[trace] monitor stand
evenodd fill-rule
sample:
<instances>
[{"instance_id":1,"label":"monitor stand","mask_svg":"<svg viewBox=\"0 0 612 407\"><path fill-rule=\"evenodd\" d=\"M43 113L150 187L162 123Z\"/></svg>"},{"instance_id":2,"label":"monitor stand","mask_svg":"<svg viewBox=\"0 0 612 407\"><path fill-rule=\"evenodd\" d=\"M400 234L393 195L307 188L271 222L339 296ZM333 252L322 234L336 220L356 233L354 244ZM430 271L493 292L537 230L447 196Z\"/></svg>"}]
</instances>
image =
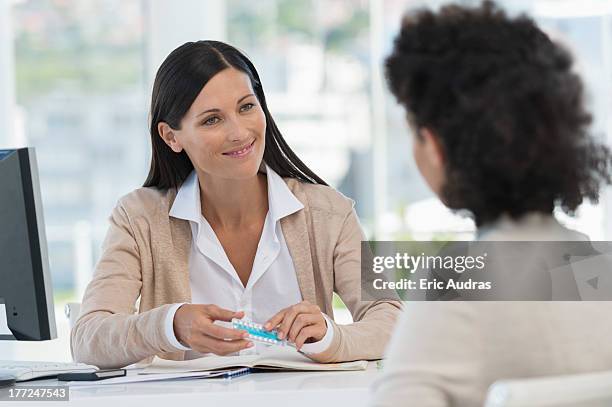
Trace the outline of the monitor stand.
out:
<instances>
[{"instance_id":1,"label":"monitor stand","mask_svg":"<svg viewBox=\"0 0 612 407\"><path fill-rule=\"evenodd\" d=\"M11 331L8 326L8 322L4 300L3 298L0 298L0 340L6 340L15 339Z\"/></svg>"}]
</instances>

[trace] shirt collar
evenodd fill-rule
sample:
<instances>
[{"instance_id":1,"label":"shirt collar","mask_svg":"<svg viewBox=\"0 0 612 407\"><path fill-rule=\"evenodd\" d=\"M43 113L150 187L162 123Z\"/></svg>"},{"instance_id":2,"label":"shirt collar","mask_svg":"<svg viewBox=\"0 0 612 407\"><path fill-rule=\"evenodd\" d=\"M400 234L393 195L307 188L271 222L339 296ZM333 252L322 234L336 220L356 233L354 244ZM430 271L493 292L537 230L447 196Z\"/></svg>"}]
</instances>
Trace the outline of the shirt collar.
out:
<instances>
[{"instance_id":1,"label":"shirt collar","mask_svg":"<svg viewBox=\"0 0 612 407\"><path fill-rule=\"evenodd\" d=\"M281 177L267 165L262 165L261 171L267 174L268 197L269 207L269 214L275 222L298 211L305 207L295 196ZM199 223L201 215L200 189L196 171L194 169L183 183L179 189L169 214L170 216Z\"/></svg>"},{"instance_id":2,"label":"shirt collar","mask_svg":"<svg viewBox=\"0 0 612 407\"><path fill-rule=\"evenodd\" d=\"M185 180L178 191L173 204L169 213L170 216L199 223L201 212L200 189L197 174L194 169Z\"/></svg>"},{"instance_id":3,"label":"shirt collar","mask_svg":"<svg viewBox=\"0 0 612 407\"><path fill-rule=\"evenodd\" d=\"M273 170L265 164L264 171L267 175L268 192L269 212L273 220L277 221L298 211L304 208L304 206L295 196L291 191L283 179Z\"/></svg>"}]
</instances>

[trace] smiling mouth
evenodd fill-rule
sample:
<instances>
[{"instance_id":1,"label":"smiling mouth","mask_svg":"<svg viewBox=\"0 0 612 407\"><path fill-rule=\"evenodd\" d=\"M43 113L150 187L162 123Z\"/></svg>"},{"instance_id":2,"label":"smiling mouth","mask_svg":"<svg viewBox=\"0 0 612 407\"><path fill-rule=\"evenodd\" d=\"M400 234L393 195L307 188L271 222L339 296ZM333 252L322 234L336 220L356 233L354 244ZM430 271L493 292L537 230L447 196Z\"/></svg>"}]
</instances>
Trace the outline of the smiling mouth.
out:
<instances>
[{"instance_id":1,"label":"smiling mouth","mask_svg":"<svg viewBox=\"0 0 612 407\"><path fill-rule=\"evenodd\" d=\"M251 151L252 151L255 141L254 139L251 143L242 148L238 150L233 151L224 153L222 154L224 155L235 158L240 158L245 156Z\"/></svg>"}]
</instances>

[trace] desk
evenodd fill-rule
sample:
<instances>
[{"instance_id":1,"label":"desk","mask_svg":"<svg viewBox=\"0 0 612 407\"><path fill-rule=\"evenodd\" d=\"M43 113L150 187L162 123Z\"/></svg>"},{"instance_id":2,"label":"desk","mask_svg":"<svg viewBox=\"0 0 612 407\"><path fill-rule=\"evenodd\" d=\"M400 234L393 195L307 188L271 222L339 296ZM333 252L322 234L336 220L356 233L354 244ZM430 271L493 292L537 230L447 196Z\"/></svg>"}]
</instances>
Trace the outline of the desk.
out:
<instances>
[{"instance_id":1,"label":"desk","mask_svg":"<svg viewBox=\"0 0 612 407\"><path fill-rule=\"evenodd\" d=\"M309 407L354 407L367 406L369 398L369 387L379 373L375 363L370 362L367 370L346 372L275 372L255 373L233 379L197 379L109 385L100 385L84 387L71 387L70 392L70 403L51 403L57 405L96 407L144 406L151 407L216 406L229 407L237 406L244 407L274 406ZM58 385L57 380L42 380L22 383L19 385ZM19 402L19 406L26 407L29 402Z\"/></svg>"}]
</instances>

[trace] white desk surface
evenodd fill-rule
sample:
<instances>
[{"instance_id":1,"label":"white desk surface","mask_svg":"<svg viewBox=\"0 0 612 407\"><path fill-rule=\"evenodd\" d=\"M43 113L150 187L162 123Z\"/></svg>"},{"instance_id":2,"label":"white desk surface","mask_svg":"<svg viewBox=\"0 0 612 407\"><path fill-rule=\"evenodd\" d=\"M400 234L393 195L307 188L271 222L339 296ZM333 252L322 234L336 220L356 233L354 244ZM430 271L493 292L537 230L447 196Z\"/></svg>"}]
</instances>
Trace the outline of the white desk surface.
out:
<instances>
[{"instance_id":1,"label":"white desk surface","mask_svg":"<svg viewBox=\"0 0 612 407\"><path fill-rule=\"evenodd\" d=\"M180 380L92 386L70 388L70 403L55 402L47 405L61 405L95 407L143 406L152 407L181 407L194 406L203 407L214 406L231 407L235 406L248 407L270 406L315 407L359 407L368 405L370 386L379 373L375 363L370 362L366 371L335 372L276 372L254 373L232 379L184 379ZM57 380L38 380L17 384L31 386L58 385ZM30 402L19 402L20 406L26 407Z\"/></svg>"}]
</instances>

